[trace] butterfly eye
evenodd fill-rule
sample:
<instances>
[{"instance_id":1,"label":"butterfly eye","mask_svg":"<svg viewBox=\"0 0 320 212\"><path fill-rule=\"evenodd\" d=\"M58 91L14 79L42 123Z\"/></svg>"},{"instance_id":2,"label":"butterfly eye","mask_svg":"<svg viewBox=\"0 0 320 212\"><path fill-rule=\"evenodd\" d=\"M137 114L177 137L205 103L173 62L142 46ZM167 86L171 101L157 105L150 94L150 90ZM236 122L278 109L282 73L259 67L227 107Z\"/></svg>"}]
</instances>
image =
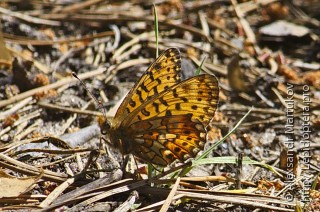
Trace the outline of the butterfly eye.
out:
<instances>
[{"instance_id":1,"label":"butterfly eye","mask_svg":"<svg viewBox=\"0 0 320 212\"><path fill-rule=\"evenodd\" d=\"M97 120L100 127L101 134L106 135L111 127L109 121L107 120L105 116L98 116Z\"/></svg>"},{"instance_id":2,"label":"butterfly eye","mask_svg":"<svg viewBox=\"0 0 320 212\"><path fill-rule=\"evenodd\" d=\"M111 127L109 123L107 121L104 126L100 127L100 130L102 135L106 135Z\"/></svg>"}]
</instances>

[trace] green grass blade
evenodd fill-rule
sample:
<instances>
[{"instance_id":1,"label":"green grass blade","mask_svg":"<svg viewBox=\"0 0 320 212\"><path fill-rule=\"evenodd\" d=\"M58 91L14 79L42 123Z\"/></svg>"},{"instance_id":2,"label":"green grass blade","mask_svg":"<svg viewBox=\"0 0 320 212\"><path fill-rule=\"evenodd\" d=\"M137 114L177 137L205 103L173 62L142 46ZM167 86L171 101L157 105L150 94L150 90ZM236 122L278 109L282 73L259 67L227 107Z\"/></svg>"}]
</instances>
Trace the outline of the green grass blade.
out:
<instances>
[{"instance_id":1,"label":"green grass blade","mask_svg":"<svg viewBox=\"0 0 320 212\"><path fill-rule=\"evenodd\" d=\"M226 135L219 141L217 142L211 147L198 157L192 161L192 166L190 166L190 168L185 169L185 171L179 175L182 176L183 176L189 172L195 165L193 164L197 164L197 161L201 160L207 157L210 152L212 151L223 142L227 139L226 138L236 130L244 120L250 113L252 111L253 107L239 120L239 121L230 132Z\"/></svg>"},{"instance_id":2,"label":"green grass blade","mask_svg":"<svg viewBox=\"0 0 320 212\"><path fill-rule=\"evenodd\" d=\"M237 160L238 158L234 156L223 156L223 157L205 158L194 161L193 162L192 166L195 166L207 164L237 164ZM274 168L270 165L266 164L263 162L256 161L251 159L248 157L244 157L243 160L243 164L252 165L258 165L268 169L273 172L280 176L283 176L278 172L277 172L275 168Z\"/></svg>"},{"instance_id":3,"label":"green grass blade","mask_svg":"<svg viewBox=\"0 0 320 212\"><path fill-rule=\"evenodd\" d=\"M202 154L197 158L196 157L195 161L201 159L202 159L208 156L209 153L227 139L240 125L250 113L252 111L253 107L240 119L240 120L234 127L231 131L228 132L221 140L216 143Z\"/></svg>"},{"instance_id":4,"label":"green grass blade","mask_svg":"<svg viewBox=\"0 0 320 212\"><path fill-rule=\"evenodd\" d=\"M156 47L156 59L159 55L159 51L158 47L159 39L158 41L159 35L158 22L158 18L157 13L156 6L157 5L153 4L154 14L154 25L155 31Z\"/></svg>"},{"instance_id":5,"label":"green grass blade","mask_svg":"<svg viewBox=\"0 0 320 212\"><path fill-rule=\"evenodd\" d=\"M200 65L197 69L195 75L199 75L202 69L202 67L206 59L206 55L202 60Z\"/></svg>"}]
</instances>

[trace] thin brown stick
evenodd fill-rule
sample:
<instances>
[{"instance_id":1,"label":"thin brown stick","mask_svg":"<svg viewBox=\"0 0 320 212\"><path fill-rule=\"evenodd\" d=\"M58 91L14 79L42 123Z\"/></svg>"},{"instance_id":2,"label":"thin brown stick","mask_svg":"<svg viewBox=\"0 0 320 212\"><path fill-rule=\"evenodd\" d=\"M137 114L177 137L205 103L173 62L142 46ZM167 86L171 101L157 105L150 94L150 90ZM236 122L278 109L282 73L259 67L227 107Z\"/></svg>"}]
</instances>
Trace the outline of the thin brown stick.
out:
<instances>
[{"instance_id":1,"label":"thin brown stick","mask_svg":"<svg viewBox=\"0 0 320 212\"><path fill-rule=\"evenodd\" d=\"M44 86L33 89L17 95L9 99L0 101L0 108L4 107L10 104L12 104L19 101L31 96L35 95L36 93L41 92L47 91L51 89L55 89L62 86L67 84L71 84L77 82L77 79L76 79L72 77L68 77L54 83ZM83 80L100 74L104 73L105 69L104 68L100 68L94 71L88 72L78 75L79 78Z\"/></svg>"}]
</instances>

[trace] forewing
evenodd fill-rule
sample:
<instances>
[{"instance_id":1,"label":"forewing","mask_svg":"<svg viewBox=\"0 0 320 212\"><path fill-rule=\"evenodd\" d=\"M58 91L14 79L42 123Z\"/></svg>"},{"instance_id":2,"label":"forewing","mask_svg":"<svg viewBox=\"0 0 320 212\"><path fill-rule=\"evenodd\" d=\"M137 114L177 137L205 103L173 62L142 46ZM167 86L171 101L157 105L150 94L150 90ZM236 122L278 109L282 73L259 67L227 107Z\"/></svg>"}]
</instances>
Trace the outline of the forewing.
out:
<instances>
[{"instance_id":1,"label":"forewing","mask_svg":"<svg viewBox=\"0 0 320 212\"><path fill-rule=\"evenodd\" d=\"M169 48L160 55L151 65L131 90L125 98L118 110L114 118L115 128L118 128L120 125L125 126L128 121L127 117L135 111L141 109L142 104L149 101L153 98L155 98L161 93L170 87L174 86L181 81L180 75L181 71L181 62L180 53L177 48Z\"/></svg>"}]
</instances>

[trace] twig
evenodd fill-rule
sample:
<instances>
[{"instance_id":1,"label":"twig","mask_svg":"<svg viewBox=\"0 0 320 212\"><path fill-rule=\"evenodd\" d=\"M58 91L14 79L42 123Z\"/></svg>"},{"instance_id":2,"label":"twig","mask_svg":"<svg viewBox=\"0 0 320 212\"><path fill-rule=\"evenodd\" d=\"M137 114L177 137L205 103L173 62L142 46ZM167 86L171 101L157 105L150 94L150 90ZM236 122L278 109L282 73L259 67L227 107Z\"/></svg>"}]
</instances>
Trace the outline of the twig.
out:
<instances>
[{"instance_id":1,"label":"twig","mask_svg":"<svg viewBox=\"0 0 320 212\"><path fill-rule=\"evenodd\" d=\"M31 39L27 37L22 36L18 36L9 34L3 33L3 35L6 40L6 41L22 45L29 45L40 46L45 45L43 46L56 44L69 43L83 41L93 40L96 38L100 38L109 36L113 36L115 33L112 31L105 31L96 34L90 35L86 35L79 37L72 37L63 39L49 40L37 40Z\"/></svg>"},{"instance_id":2,"label":"twig","mask_svg":"<svg viewBox=\"0 0 320 212\"><path fill-rule=\"evenodd\" d=\"M45 25L56 26L60 26L60 22L58 21L47 20L30 16L28 15L17 12L14 12L6 9L2 7L0 7L0 13L1 13L17 18L31 23Z\"/></svg>"},{"instance_id":3,"label":"twig","mask_svg":"<svg viewBox=\"0 0 320 212\"><path fill-rule=\"evenodd\" d=\"M247 38L249 42L255 44L256 42L256 40L255 35L248 22L244 19L244 15L240 8L235 0L231 0L232 3L235 11L243 28L246 33Z\"/></svg>"},{"instance_id":4,"label":"twig","mask_svg":"<svg viewBox=\"0 0 320 212\"><path fill-rule=\"evenodd\" d=\"M42 107L55 110L67 112L79 114L86 115L99 116L104 115L100 112L88 110L85 110L74 108L65 107L65 106L56 105L42 101L37 104L41 107Z\"/></svg>"},{"instance_id":5,"label":"twig","mask_svg":"<svg viewBox=\"0 0 320 212\"><path fill-rule=\"evenodd\" d=\"M55 89L64 85L74 83L78 80L72 77L68 77L51 84L33 89L17 95L9 99L0 101L0 108L24 99L28 97L32 96L39 92L43 92L47 91L51 89ZM100 68L94 71L88 72L78 75L79 78L83 80L84 79L86 79L104 73L105 69L104 68Z\"/></svg>"},{"instance_id":6,"label":"twig","mask_svg":"<svg viewBox=\"0 0 320 212\"><path fill-rule=\"evenodd\" d=\"M83 9L102 2L105 0L88 0L83 2L78 2L71 4L71 5L60 8L53 10L53 13L73 13Z\"/></svg>"},{"instance_id":7,"label":"twig","mask_svg":"<svg viewBox=\"0 0 320 212\"><path fill-rule=\"evenodd\" d=\"M34 98L30 97L28 98L27 98L18 103L14 106L8 110L0 113L0 120L2 120L6 118L8 116L15 113L20 109L24 107L26 105L30 103L33 99Z\"/></svg>"}]
</instances>

